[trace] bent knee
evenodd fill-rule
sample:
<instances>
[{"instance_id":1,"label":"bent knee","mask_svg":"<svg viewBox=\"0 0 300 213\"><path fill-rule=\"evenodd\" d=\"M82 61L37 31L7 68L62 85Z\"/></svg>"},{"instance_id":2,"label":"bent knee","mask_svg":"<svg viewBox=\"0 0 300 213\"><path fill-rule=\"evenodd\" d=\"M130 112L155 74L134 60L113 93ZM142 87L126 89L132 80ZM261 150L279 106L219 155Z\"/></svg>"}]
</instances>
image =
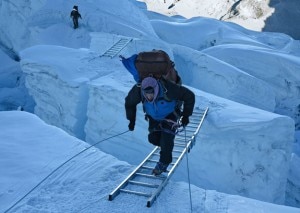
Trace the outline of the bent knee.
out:
<instances>
[{"instance_id":1,"label":"bent knee","mask_svg":"<svg viewBox=\"0 0 300 213\"><path fill-rule=\"evenodd\" d=\"M156 146L160 146L160 138L158 134L154 133L150 133L148 136L148 141L152 144Z\"/></svg>"}]
</instances>

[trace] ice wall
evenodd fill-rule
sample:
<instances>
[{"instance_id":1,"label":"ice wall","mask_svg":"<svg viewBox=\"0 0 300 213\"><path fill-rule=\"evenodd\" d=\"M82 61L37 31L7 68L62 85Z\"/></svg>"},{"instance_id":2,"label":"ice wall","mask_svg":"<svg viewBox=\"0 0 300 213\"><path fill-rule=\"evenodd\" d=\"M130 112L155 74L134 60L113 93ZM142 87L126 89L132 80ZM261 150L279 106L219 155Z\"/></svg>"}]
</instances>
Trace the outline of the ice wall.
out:
<instances>
[{"instance_id":1,"label":"ice wall","mask_svg":"<svg viewBox=\"0 0 300 213\"><path fill-rule=\"evenodd\" d=\"M29 112L33 112L34 102L28 94L27 89L25 86L25 77L23 74L18 62L14 61L9 57L0 49L0 59L1 63L0 70L0 111L9 110L15 110L22 107L22 109Z\"/></svg>"},{"instance_id":2,"label":"ice wall","mask_svg":"<svg viewBox=\"0 0 300 213\"><path fill-rule=\"evenodd\" d=\"M26 86L28 89L29 93L34 99L36 103L34 113L44 120L46 122L61 128L70 134L75 136L81 139L85 139L84 127L86 120L86 111L88 96L88 91L86 82L98 75L97 72L92 69L88 72L85 71L86 63L82 63L85 59L87 52L83 50L78 50L55 46L36 46L21 52L22 57L21 66L24 73L26 73ZM47 57L43 57L46 53Z\"/></svg>"},{"instance_id":3,"label":"ice wall","mask_svg":"<svg viewBox=\"0 0 300 213\"><path fill-rule=\"evenodd\" d=\"M289 173L289 177L287 182L286 199L286 204L290 206L299 207L300 205L300 177L299 179L300 173L300 166L299 168L300 162L300 158L297 154L293 153L291 157L291 163Z\"/></svg>"},{"instance_id":4,"label":"ice wall","mask_svg":"<svg viewBox=\"0 0 300 213\"><path fill-rule=\"evenodd\" d=\"M235 67L209 55L181 46L175 46L173 49L177 68L184 82L193 87L219 96L233 101L265 110L270 111L275 111L275 93L268 84L256 77L248 74L242 70Z\"/></svg>"},{"instance_id":5,"label":"ice wall","mask_svg":"<svg viewBox=\"0 0 300 213\"><path fill-rule=\"evenodd\" d=\"M298 72L300 68L300 62L298 57L286 54L283 52L274 51L273 49L268 49L243 45L227 44L229 45L221 45L204 50L203 52L215 57L244 71L268 84L275 94L276 102L275 112L289 116L295 119L297 129L300 129L299 125L300 119L299 115L300 97L299 88L300 76ZM252 58L251 62L249 64L249 58ZM272 68L272 72L268 71ZM232 54L234 51L234 57Z\"/></svg>"},{"instance_id":6,"label":"ice wall","mask_svg":"<svg viewBox=\"0 0 300 213\"><path fill-rule=\"evenodd\" d=\"M198 98L204 103L209 102L213 107L209 112L209 116L201 133L198 144L193 151L198 161L192 161L197 170L193 172L192 180L198 179L212 188L216 187L222 191L232 194L241 194L247 197L254 197L261 200L278 203L284 203L285 197L283 193L285 191L293 140L294 140L294 122L291 118L270 113L259 109L251 108L235 103L231 103L227 100L223 100L205 95Z\"/></svg>"}]
</instances>

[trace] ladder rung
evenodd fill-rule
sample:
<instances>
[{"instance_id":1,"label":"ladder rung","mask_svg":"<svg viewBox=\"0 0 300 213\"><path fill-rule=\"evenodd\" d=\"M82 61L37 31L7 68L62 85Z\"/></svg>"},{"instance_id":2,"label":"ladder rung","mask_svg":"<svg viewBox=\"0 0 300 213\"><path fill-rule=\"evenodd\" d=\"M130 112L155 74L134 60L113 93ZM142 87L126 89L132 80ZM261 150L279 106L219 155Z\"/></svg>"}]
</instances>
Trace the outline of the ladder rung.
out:
<instances>
[{"instance_id":1,"label":"ladder rung","mask_svg":"<svg viewBox=\"0 0 300 213\"><path fill-rule=\"evenodd\" d=\"M156 188L160 186L157 184L151 184L137 181L129 180L128 182L135 185L143 186L147 187Z\"/></svg>"},{"instance_id":2,"label":"ladder rung","mask_svg":"<svg viewBox=\"0 0 300 213\"><path fill-rule=\"evenodd\" d=\"M194 114L199 115L199 114L202 115L204 114L205 110L201 110L197 111L193 111L193 116Z\"/></svg>"},{"instance_id":3,"label":"ladder rung","mask_svg":"<svg viewBox=\"0 0 300 213\"><path fill-rule=\"evenodd\" d=\"M147 159L148 163L149 162L157 163L158 161L159 160ZM174 165L174 163L170 163L170 165Z\"/></svg>"},{"instance_id":4,"label":"ladder rung","mask_svg":"<svg viewBox=\"0 0 300 213\"><path fill-rule=\"evenodd\" d=\"M190 120L190 122L187 127L188 128L194 128L198 127L198 125L200 121L198 120Z\"/></svg>"},{"instance_id":5,"label":"ladder rung","mask_svg":"<svg viewBox=\"0 0 300 213\"><path fill-rule=\"evenodd\" d=\"M183 135L176 135L176 139L184 139L188 140L194 135L185 135L187 136Z\"/></svg>"},{"instance_id":6,"label":"ladder rung","mask_svg":"<svg viewBox=\"0 0 300 213\"><path fill-rule=\"evenodd\" d=\"M203 113L195 113L197 114L193 114L191 117L191 118L195 118L199 119L199 118L203 117Z\"/></svg>"},{"instance_id":7,"label":"ladder rung","mask_svg":"<svg viewBox=\"0 0 300 213\"><path fill-rule=\"evenodd\" d=\"M198 126L196 125L194 126L193 124L189 124L189 126L187 126L186 131L189 132L195 133L198 128ZM182 132L184 132L183 130Z\"/></svg>"},{"instance_id":8,"label":"ladder rung","mask_svg":"<svg viewBox=\"0 0 300 213\"><path fill-rule=\"evenodd\" d=\"M152 195L150 194L149 194L141 192L134 191L125 189L120 189L121 193L122 192L133 194L139 195L147 197L150 197Z\"/></svg>"},{"instance_id":9,"label":"ladder rung","mask_svg":"<svg viewBox=\"0 0 300 213\"><path fill-rule=\"evenodd\" d=\"M199 114L194 114L191 116L189 116L193 119L198 119L199 120L202 116L203 118L203 113L197 113Z\"/></svg>"},{"instance_id":10,"label":"ladder rung","mask_svg":"<svg viewBox=\"0 0 300 213\"><path fill-rule=\"evenodd\" d=\"M195 113L197 114L193 114L193 115L189 117L193 118L194 117L199 118L203 117L203 113Z\"/></svg>"},{"instance_id":11,"label":"ladder rung","mask_svg":"<svg viewBox=\"0 0 300 213\"><path fill-rule=\"evenodd\" d=\"M188 133L190 134L180 133L175 136L185 137L189 138L187 137L191 137L195 134L192 134Z\"/></svg>"},{"instance_id":12,"label":"ladder rung","mask_svg":"<svg viewBox=\"0 0 300 213\"><path fill-rule=\"evenodd\" d=\"M192 124L190 123L197 125L198 124L200 120L197 118L191 118L189 124Z\"/></svg>"},{"instance_id":13,"label":"ladder rung","mask_svg":"<svg viewBox=\"0 0 300 213\"><path fill-rule=\"evenodd\" d=\"M174 146L182 147L186 147L186 145L181 143L174 143Z\"/></svg>"},{"instance_id":14,"label":"ladder rung","mask_svg":"<svg viewBox=\"0 0 300 213\"><path fill-rule=\"evenodd\" d=\"M182 153L184 151L182 150L173 150L173 152L178 153Z\"/></svg>"},{"instance_id":15,"label":"ladder rung","mask_svg":"<svg viewBox=\"0 0 300 213\"><path fill-rule=\"evenodd\" d=\"M143 166L140 168L143 169L153 170L153 167Z\"/></svg>"},{"instance_id":16,"label":"ladder rung","mask_svg":"<svg viewBox=\"0 0 300 213\"><path fill-rule=\"evenodd\" d=\"M182 135L178 135L178 137L174 140L179 139L179 141L188 141L193 137L191 136L186 136L186 137Z\"/></svg>"},{"instance_id":17,"label":"ladder rung","mask_svg":"<svg viewBox=\"0 0 300 213\"><path fill-rule=\"evenodd\" d=\"M188 126L187 129L189 132L193 132L193 134L196 130L197 132L198 126Z\"/></svg>"},{"instance_id":18,"label":"ladder rung","mask_svg":"<svg viewBox=\"0 0 300 213\"><path fill-rule=\"evenodd\" d=\"M184 131L189 132L195 133L194 132L194 130L191 130L188 128Z\"/></svg>"},{"instance_id":19,"label":"ladder rung","mask_svg":"<svg viewBox=\"0 0 300 213\"><path fill-rule=\"evenodd\" d=\"M135 173L135 175L149 178L156 179L165 179L165 177L158 176L142 173Z\"/></svg>"},{"instance_id":20,"label":"ladder rung","mask_svg":"<svg viewBox=\"0 0 300 213\"><path fill-rule=\"evenodd\" d=\"M157 163L158 161L159 160L147 159L147 161Z\"/></svg>"},{"instance_id":21,"label":"ladder rung","mask_svg":"<svg viewBox=\"0 0 300 213\"><path fill-rule=\"evenodd\" d=\"M187 141L188 142L192 139L187 140L189 139L185 139L184 137L182 138L176 138L175 141L179 141L183 142Z\"/></svg>"}]
</instances>

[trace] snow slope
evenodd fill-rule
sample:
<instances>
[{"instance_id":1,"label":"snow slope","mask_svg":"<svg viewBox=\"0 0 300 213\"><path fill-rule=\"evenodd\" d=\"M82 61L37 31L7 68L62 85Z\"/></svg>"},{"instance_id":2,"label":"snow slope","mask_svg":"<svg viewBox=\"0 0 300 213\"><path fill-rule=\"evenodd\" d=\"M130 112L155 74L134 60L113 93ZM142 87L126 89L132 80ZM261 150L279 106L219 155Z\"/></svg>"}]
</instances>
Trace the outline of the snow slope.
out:
<instances>
[{"instance_id":1,"label":"snow slope","mask_svg":"<svg viewBox=\"0 0 300 213\"><path fill-rule=\"evenodd\" d=\"M0 212L11 212L111 212L115 213L128 212L191 212L190 203L187 183L171 181L162 193L156 203L150 208L146 208L146 198L137 196L129 195L118 196L114 201L108 201L108 194L135 168L129 164L103 152L67 134L59 128L48 125L36 116L25 112L13 111L0 112L0 128L4 131L0 131L1 144L0 155L1 153L0 164L1 171L0 186L1 195ZM205 190L191 185L193 212L275 212L297 213L300 209L267 203L233 195L228 195L211 190Z\"/></svg>"}]
</instances>

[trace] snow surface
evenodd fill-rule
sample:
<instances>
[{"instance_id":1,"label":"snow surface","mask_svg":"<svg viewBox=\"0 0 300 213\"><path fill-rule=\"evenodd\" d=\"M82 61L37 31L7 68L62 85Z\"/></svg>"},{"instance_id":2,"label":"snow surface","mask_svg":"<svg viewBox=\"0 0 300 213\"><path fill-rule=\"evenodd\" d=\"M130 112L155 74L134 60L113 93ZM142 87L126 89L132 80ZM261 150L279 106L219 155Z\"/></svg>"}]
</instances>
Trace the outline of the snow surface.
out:
<instances>
[{"instance_id":1,"label":"snow surface","mask_svg":"<svg viewBox=\"0 0 300 213\"><path fill-rule=\"evenodd\" d=\"M147 135L147 126L140 106L134 132L127 132L127 122L124 112L124 98L134 83L132 76L125 70L118 58L99 57L121 38L133 39L119 54L129 56L140 51L155 49L165 49L174 60L185 85L192 89L196 95L196 107L210 107L209 113L199 134L196 145L189 155L189 166L191 178L192 212L299 212L300 189L299 150L299 130L299 57L300 53L299 42L284 34L272 33L260 33L247 30L237 25L201 17L189 19L167 17L147 11L144 4L134 1L94 1L82 0L77 2L83 18L79 23L80 29L73 30L68 15L74 3L60 0L48 1L13 2L0 0L1 17L0 21L1 31L0 37L2 45L0 56L5 65L0 67L1 109L11 110L21 106L29 113L35 104L34 114L18 111L0 111L0 147L0 211L13 212L191 212L187 174L187 165L181 163L171 180L152 207L148 209L144 197L122 194L113 201L108 201L108 195L145 157L154 147L146 141ZM24 79L26 83L13 84L20 77ZM14 60L17 55L21 58L20 63ZM17 98L7 87L17 92ZM97 147L89 146L98 142ZM10 98L5 102L4 95ZM283 204L299 207L289 207Z\"/></svg>"},{"instance_id":2,"label":"snow surface","mask_svg":"<svg viewBox=\"0 0 300 213\"><path fill-rule=\"evenodd\" d=\"M145 208L146 202L144 197L133 196L124 194L119 196L112 201L107 200L109 194L135 167L129 164L103 152L97 148L91 147L86 143L67 134L59 128L49 125L33 114L17 111L5 111L0 113L0 128L4 131L0 131L1 145L0 153L1 183L1 201L0 210L8 212L134 212L190 212L190 207L188 186L187 182L177 182L171 181L151 208ZM193 212L284 212L297 213L300 209L273 204L234 195L229 195L212 190L207 190L191 185ZM8 211L5 211L29 192L31 192L13 208ZM102 143L111 143L114 141L108 140ZM131 141L124 141L125 144Z\"/></svg>"}]
</instances>

